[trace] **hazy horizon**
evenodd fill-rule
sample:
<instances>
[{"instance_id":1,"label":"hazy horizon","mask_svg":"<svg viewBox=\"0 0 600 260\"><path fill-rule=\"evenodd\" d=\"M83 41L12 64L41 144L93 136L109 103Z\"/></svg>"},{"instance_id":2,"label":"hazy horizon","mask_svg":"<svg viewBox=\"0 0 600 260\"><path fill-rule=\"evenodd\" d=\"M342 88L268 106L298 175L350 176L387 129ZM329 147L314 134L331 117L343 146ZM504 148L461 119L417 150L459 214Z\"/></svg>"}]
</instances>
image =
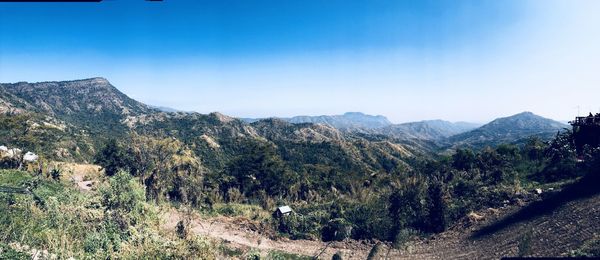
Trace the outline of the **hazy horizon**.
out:
<instances>
[{"instance_id":1,"label":"hazy horizon","mask_svg":"<svg viewBox=\"0 0 600 260\"><path fill-rule=\"evenodd\" d=\"M241 118L286 117L302 115L335 115L353 111L385 116L394 123L436 119L485 123L493 119L527 111L560 121L571 120L575 115L599 111L600 81L600 35L600 1L570 1L468 1L330 1L326 2L306 1L300 3L267 1L251 4L243 1L219 2L198 2L192 1L71 3L49 4L41 3L0 3L0 83L74 80L99 76L106 78L117 88L132 98L147 104L203 113L216 111Z\"/></svg>"}]
</instances>

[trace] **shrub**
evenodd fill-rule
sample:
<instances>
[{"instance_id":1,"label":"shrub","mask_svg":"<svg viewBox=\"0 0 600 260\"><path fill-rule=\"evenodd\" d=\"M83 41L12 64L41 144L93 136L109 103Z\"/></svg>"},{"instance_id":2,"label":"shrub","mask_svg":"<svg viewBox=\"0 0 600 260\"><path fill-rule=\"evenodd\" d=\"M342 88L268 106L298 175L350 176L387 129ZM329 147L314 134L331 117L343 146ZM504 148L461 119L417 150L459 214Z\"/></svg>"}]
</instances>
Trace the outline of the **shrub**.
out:
<instances>
[{"instance_id":1,"label":"shrub","mask_svg":"<svg viewBox=\"0 0 600 260\"><path fill-rule=\"evenodd\" d=\"M343 259L342 254L342 253L338 251L339 252L337 252L332 256L332 260L341 260Z\"/></svg>"},{"instance_id":2,"label":"shrub","mask_svg":"<svg viewBox=\"0 0 600 260\"><path fill-rule=\"evenodd\" d=\"M187 237L188 235L188 230L184 222L184 220L179 220L176 226L176 233L179 238L183 239Z\"/></svg>"},{"instance_id":3,"label":"shrub","mask_svg":"<svg viewBox=\"0 0 600 260\"><path fill-rule=\"evenodd\" d=\"M519 241L518 246L518 256L525 256L530 254L531 252L531 242L533 234L533 230L529 230L524 234L523 234Z\"/></svg>"},{"instance_id":4,"label":"shrub","mask_svg":"<svg viewBox=\"0 0 600 260\"><path fill-rule=\"evenodd\" d=\"M370 251L367 257L367 260L373 260L381 250L381 243L378 243L374 245Z\"/></svg>"},{"instance_id":5,"label":"shrub","mask_svg":"<svg viewBox=\"0 0 600 260\"><path fill-rule=\"evenodd\" d=\"M288 216L283 217L278 220L278 228L279 232L287 234L293 239L312 239L319 236L320 232L319 231L320 225L318 221L314 218L310 216L302 216L297 214L293 214Z\"/></svg>"},{"instance_id":6,"label":"shrub","mask_svg":"<svg viewBox=\"0 0 600 260\"><path fill-rule=\"evenodd\" d=\"M24 260L31 259L31 255L27 254L29 253L17 251L12 248L4 243L0 243L0 259L17 259Z\"/></svg>"},{"instance_id":7,"label":"shrub","mask_svg":"<svg viewBox=\"0 0 600 260\"><path fill-rule=\"evenodd\" d=\"M101 187L100 192L102 199L102 203L106 208L107 214L119 227L123 232L130 226L135 225L144 218L144 211L145 193L143 187L130 175L127 172L121 171L109 179L109 185Z\"/></svg>"},{"instance_id":8,"label":"shrub","mask_svg":"<svg viewBox=\"0 0 600 260\"><path fill-rule=\"evenodd\" d=\"M55 168L51 170L50 174L52 179L56 181L58 181L60 178L61 177L61 173L59 169Z\"/></svg>"},{"instance_id":9,"label":"shrub","mask_svg":"<svg viewBox=\"0 0 600 260\"><path fill-rule=\"evenodd\" d=\"M254 249L250 251L246 254L245 260L259 260L261 259L260 252L258 250Z\"/></svg>"},{"instance_id":10,"label":"shrub","mask_svg":"<svg viewBox=\"0 0 600 260\"><path fill-rule=\"evenodd\" d=\"M342 218L331 219L323 228L322 231L322 237L323 241L341 241L346 239L350 237L352 226L349 222Z\"/></svg>"},{"instance_id":11,"label":"shrub","mask_svg":"<svg viewBox=\"0 0 600 260\"><path fill-rule=\"evenodd\" d=\"M112 176L117 173L121 169L126 169L128 165L127 160L127 155L124 149L119 145L117 143L115 139L110 139L100 151L96 154L94 159L95 163L101 166L104 170L107 176Z\"/></svg>"}]
</instances>

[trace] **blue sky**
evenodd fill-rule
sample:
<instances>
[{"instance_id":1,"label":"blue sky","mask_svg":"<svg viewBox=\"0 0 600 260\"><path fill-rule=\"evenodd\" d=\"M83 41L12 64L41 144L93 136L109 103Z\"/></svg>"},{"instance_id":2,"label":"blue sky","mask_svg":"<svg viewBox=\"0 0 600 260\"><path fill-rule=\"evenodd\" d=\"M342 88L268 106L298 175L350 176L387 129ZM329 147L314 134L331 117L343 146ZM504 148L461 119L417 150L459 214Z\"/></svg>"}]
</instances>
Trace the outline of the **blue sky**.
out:
<instances>
[{"instance_id":1,"label":"blue sky","mask_svg":"<svg viewBox=\"0 0 600 260\"><path fill-rule=\"evenodd\" d=\"M482 122L527 110L548 117L564 120L576 115L578 105L581 112L600 108L597 98L600 94L600 18L600 1L535 0L377 1L198 1L168 0L157 2L115 0L98 3L0 3L0 82L64 80L102 76L126 94L143 102L205 113L216 111L239 117L254 117L335 114L351 111L385 115L395 122L429 119L461 120Z\"/></svg>"}]
</instances>

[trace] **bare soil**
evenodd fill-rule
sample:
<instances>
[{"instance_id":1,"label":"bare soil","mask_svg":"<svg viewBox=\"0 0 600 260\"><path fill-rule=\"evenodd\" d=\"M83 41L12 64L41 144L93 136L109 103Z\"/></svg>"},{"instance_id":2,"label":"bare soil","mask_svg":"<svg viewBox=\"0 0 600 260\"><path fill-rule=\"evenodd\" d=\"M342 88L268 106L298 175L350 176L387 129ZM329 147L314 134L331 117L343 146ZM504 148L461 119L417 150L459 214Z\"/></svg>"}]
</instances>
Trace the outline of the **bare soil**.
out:
<instances>
[{"instance_id":1,"label":"bare soil","mask_svg":"<svg viewBox=\"0 0 600 260\"><path fill-rule=\"evenodd\" d=\"M388 244L383 245L374 259L499 259L505 256L564 256L580 247L584 242L600 235L600 195L595 187L580 187L576 185L563 190L541 196L538 200L523 206L513 205L498 209L489 209L475 213L483 218L474 219L466 217L444 232L431 237L410 242L398 249L393 249ZM339 251L345 259L366 259L375 242L351 240L331 243L307 240L291 240L283 238L275 238L248 224L244 219L227 217L203 218L198 215L193 215L191 223L191 229L193 233L224 241L229 247L246 249L255 248L264 253L274 250L326 259L331 259L332 255ZM165 228L173 230L183 215L173 209L165 214Z\"/></svg>"}]
</instances>

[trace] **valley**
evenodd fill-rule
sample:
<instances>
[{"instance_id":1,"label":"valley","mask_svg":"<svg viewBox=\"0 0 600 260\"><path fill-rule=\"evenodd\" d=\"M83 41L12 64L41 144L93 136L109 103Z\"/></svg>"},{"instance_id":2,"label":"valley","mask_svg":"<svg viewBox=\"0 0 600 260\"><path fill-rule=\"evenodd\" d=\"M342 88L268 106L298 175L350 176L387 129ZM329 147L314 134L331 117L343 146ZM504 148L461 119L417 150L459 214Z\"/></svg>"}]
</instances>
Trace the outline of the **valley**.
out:
<instances>
[{"instance_id":1,"label":"valley","mask_svg":"<svg viewBox=\"0 0 600 260\"><path fill-rule=\"evenodd\" d=\"M495 259L504 256L548 256L593 255L598 245L597 187L580 186L596 179L600 158L597 149L581 153L575 150L570 126L527 112L496 119L484 125L436 120L394 124L382 116L371 116L356 112L333 116L251 119L239 119L216 112L205 114L158 109L129 98L103 77L69 81L30 83L0 83L0 146L36 154L39 158L26 163L15 154L1 154L0 186L28 190L22 194L1 194L0 203L7 214L0 218L0 225L12 231L0 236L0 254L26 257L33 252L22 247L42 249L51 257L99 258L143 256L151 258L230 258L249 259L255 255L270 259L308 259L312 257L327 259L340 255L345 259ZM289 205L293 211L289 216L277 217L272 212L281 205ZM46 222L45 215L67 226L65 230ZM532 207L547 210L545 214L529 213ZM23 221L34 223L29 228Z\"/></svg>"}]
</instances>

